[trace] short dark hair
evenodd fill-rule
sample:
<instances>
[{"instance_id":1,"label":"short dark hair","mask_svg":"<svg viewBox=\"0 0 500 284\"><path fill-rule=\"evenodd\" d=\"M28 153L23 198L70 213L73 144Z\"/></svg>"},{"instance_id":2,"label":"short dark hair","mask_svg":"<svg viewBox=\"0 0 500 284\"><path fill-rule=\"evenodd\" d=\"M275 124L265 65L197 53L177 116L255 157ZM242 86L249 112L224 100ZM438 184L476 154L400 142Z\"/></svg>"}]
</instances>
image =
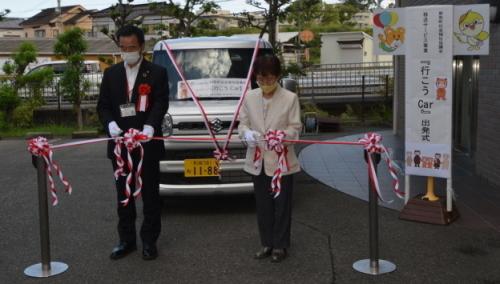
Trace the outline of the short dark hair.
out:
<instances>
[{"instance_id":1,"label":"short dark hair","mask_svg":"<svg viewBox=\"0 0 500 284\"><path fill-rule=\"evenodd\" d=\"M121 36L130 36L134 35L137 37L138 41L141 45L144 44L145 40L144 34L143 30L136 26L130 25L126 25L128 26L124 26L117 31L116 34L116 38L119 40Z\"/></svg>"},{"instance_id":2,"label":"short dark hair","mask_svg":"<svg viewBox=\"0 0 500 284\"><path fill-rule=\"evenodd\" d=\"M281 63L279 59L276 55L270 54L264 54L266 55L261 55L257 57L254 63L254 74L257 75L264 75L262 76L270 75L274 75L278 77L281 75Z\"/></svg>"}]
</instances>

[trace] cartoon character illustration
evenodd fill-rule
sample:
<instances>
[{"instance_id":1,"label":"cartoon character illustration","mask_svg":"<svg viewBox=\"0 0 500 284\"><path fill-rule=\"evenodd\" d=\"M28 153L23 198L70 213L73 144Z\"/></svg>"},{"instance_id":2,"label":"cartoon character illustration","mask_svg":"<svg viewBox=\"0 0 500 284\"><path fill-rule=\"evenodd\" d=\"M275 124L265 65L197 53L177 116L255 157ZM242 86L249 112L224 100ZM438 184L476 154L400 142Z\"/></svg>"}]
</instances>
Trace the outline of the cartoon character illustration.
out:
<instances>
[{"instance_id":1,"label":"cartoon character illustration","mask_svg":"<svg viewBox=\"0 0 500 284\"><path fill-rule=\"evenodd\" d=\"M442 169L447 170L449 168L450 160L450 155L448 154L443 154Z\"/></svg>"},{"instance_id":2,"label":"cartoon character illustration","mask_svg":"<svg viewBox=\"0 0 500 284\"><path fill-rule=\"evenodd\" d=\"M413 160L415 168L416 167L420 167L421 158L420 155L421 154L420 150L414 150L414 156Z\"/></svg>"},{"instance_id":3,"label":"cartoon character illustration","mask_svg":"<svg viewBox=\"0 0 500 284\"><path fill-rule=\"evenodd\" d=\"M468 50L470 51L475 50L479 50L483 44L484 41L489 38L489 33L483 30L484 28L484 19L482 15L469 9L469 11L459 17L459 28L462 33L454 33L455 37L462 43L469 45Z\"/></svg>"},{"instance_id":4,"label":"cartoon character illustration","mask_svg":"<svg viewBox=\"0 0 500 284\"><path fill-rule=\"evenodd\" d=\"M402 26L396 29L391 28L393 27L386 27L384 30L384 34L380 34L378 35L380 42L380 48L384 50L384 51L391 52L395 50L404 43L405 35L405 30Z\"/></svg>"},{"instance_id":5,"label":"cartoon character illustration","mask_svg":"<svg viewBox=\"0 0 500 284\"><path fill-rule=\"evenodd\" d=\"M383 29L383 34L381 33L378 34L379 44L379 48L387 52L392 52L399 48L403 44L405 40L405 27L394 27L398 23L399 17L397 13L392 11L385 11L377 14L373 18L373 24L377 27Z\"/></svg>"},{"instance_id":6,"label":"cartoon character illustration","mask_svg":"<svg viewBox=\"0 0 500 284\"><path fill-rule=\"evenodd\" d=\"M423 156L421 158L421 166L424 168L431 169L433 165L433 161L434 161L433 157Z\"/></svg>"},{"instance_id":7,"label":"cartoon character illustration","mask_svg":"<svg viewBox=\"0 0 500 284\"><path fill-rule=\"evenodd\" d=\"M406 166L410 167L412 164L412 153L411 151L407 151L406 154Z\"/></svg>"},{"instance_id":8,"label":"cartoon character illustration","mask_svg":"<svg viewBox=\"0 0 500 284\"><path fill-rule=\"evenodd\" d=\"M439 153L435 153L434 162L434 169L439 169L441 164L441 154Z\"/></svg>"},{"instance_id":9,"label":"cartoon character illustration","mask_svg":"<svg viewBox=\"0 0 500 284\"><path fill-rule=\"evenodd\" d=\"M446 92L447 82L447 78L438 78L440 77L436 78L436 89L437 87L436 94L436 100L446 100Z\"/></svg>"}]
</instances>

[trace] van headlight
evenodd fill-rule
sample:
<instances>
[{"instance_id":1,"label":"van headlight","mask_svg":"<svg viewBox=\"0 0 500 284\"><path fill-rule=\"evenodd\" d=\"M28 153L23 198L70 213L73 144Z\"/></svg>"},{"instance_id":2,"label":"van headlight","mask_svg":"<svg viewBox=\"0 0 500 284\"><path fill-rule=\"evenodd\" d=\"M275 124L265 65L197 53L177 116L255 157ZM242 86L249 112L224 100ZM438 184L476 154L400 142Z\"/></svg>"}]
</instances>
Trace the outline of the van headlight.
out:
<instances>
[{"instance_id":1,"label":"van headlight","mask_svg":"<svg viewBox=\"0 0 500 284\"><path fill-rule=\"evenodd\" d=\"M162 122L162 131L165 137L171 136L173 132L173 121L171 116L168 112L164 117L163 121Z\"/></svg>"}]
</instances>

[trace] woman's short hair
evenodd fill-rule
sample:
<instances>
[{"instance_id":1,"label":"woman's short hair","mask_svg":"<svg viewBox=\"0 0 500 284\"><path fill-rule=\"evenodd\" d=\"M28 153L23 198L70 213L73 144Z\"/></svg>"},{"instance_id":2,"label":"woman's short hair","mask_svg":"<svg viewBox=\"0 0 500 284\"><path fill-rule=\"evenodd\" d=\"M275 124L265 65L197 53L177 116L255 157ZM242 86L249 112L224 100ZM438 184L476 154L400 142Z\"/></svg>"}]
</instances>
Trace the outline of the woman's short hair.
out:
<instances>
[{"instance_id":1,"label":"woman's short hair","mask_svg":"<svg viewBox=\"0 0 500 284\"><path fill-rule=\"evenodd\" d=\"M279 59L276 55L270 54L266 54L257 57L254 63L254 74L257 75L262 75L264 76L269 75L273 75L279 77L281 74L281 63Z\"/></svg>"},{"instance_id":2,"label":"woman's short hair","mask_svg":"<svg viewBox=\"0 0 500 284\"><path fill-rule=\"evenodd\" d=\"M117 31L116 33L116 37L119 41L119 37L124 36L126 37L134 35L137 37L139 44L144 44L145 40L145 38L143 30L138 27L131 25L126 25L128 26L124 26Z\"/></svg>"}]
</instances>

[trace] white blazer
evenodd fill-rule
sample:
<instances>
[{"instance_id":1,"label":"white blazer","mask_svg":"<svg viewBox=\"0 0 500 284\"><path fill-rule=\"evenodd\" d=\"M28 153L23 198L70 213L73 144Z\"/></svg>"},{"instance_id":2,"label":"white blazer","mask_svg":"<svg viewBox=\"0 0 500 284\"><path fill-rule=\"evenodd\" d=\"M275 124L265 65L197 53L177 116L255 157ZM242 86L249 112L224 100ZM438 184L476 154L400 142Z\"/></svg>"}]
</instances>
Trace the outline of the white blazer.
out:
<instances>
[{"instance_id":1,"label":"white blazer","mask_svg":"<svg viewBox=\"0 0 500 284\"><path fill-rule=\"evenodd\" d=\"M267 116L264 119L264 101L261 89L259 88L249 91L244 100L239 116L239 124L238 129L240 138L243 139L245 131L252 130L261 134L263 139L268 130L281 130L285 131L286 135L284 139L297 140L299 136L302 126L300 115L300 108L298 96L296 94L278 86L268 106ZM262 144L260 148L262 155L262 159L264 163L265 172L267 176L273 176L274 172L278 165L278 156L275 151L266 151ZM289 143L284 143L288 149L287 157L288 167L288 171L283 173L283 175L289 175L300 171L300 167L293 145ZM247 149L244 170L253 175L260 175L262 168L262 162L256 167L254 164L254 159L255 147L248 147Z\"/></svg>"}]
</instances>

